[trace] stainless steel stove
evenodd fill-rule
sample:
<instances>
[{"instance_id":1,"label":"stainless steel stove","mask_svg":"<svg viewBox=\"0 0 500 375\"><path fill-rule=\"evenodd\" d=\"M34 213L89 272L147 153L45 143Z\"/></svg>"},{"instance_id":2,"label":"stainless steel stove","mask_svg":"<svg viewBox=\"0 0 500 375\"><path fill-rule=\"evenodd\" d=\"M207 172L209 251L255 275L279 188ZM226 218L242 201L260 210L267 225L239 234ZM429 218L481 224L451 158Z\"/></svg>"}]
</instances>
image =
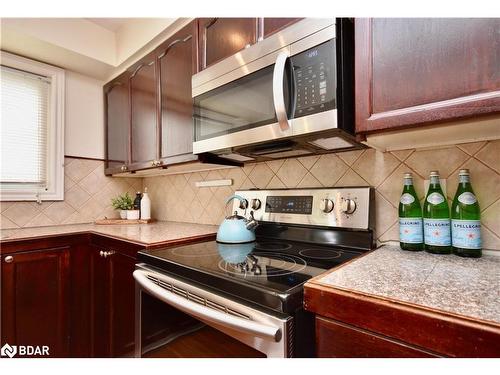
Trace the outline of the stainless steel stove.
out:
<instances>
[{"instance_id":1,"label":"stainless steel stove","mask_svg":"<svg viewBox=\"0 0 500 375\"><path fill-rule=\"evenodd\" d=\"M303 285L307 280L360 255L373 248L372 188L343 188L294 190L249 190L236 192L246 200L234 202L233 210L244 216L252 214L259 224L256 230L256 242L231 245L211 241L171 248L139 252L139 263L134 273L137 283L136 355L140 356L149 351L160 353L179 352L168 349L178 341L202 331L204 324L260 353L271 357L314 356L314 319L302 309ZM153 305L151 297L169 306L169 314L183 314L190 323L177 324L175 328L163 328L163 336L146 327L155 317L143 307ZM147 338L155 335L162 338L153 342Z\"/></svg>"}]
</instances>

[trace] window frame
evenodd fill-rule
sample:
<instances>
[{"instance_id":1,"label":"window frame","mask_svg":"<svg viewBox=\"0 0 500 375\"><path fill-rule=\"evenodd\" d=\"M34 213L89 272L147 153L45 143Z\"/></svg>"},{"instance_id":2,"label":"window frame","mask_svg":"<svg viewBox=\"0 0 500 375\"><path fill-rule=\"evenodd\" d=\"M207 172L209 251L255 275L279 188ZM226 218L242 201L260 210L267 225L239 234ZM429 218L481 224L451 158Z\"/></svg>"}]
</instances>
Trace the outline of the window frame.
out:
<instances>
[{"instance_id":1,"label":"window frame","mask_svg":"<svg viewBox=\"0 0 500 375\"><path fill-rule=\"evenodd\" d=\"M65 96L65 71L60 68L16 55L4 51L0 51L0 65L47 77L51 79L49 99L49 113L47 135L47 146L48 150L47 159L47 186L45 190L40 192L40 189L33 187L30 189L27 184L19 187L6 186L0 183L0 201L55 201L64 200L64 118Z\"/></svg>"}]
</instances>

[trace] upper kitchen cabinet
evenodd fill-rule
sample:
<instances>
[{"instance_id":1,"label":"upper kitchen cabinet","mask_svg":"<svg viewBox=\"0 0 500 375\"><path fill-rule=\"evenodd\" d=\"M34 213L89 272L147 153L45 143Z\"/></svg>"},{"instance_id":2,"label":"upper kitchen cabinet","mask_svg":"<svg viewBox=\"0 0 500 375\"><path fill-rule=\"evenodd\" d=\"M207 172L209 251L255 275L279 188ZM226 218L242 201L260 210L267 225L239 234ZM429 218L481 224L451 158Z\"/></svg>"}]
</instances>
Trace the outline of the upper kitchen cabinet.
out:
<instances>
[{"instance_id":1,"label":"upper kitchen cabinet","mask_svg":"<svg viewBox=\"0 0 500 375\"><path fill-rule=\"evenodd\" d=\"M201 18L199 21L199 41L200 71L217 62L238 52L246 47L256 43L258 36L258 18Z\"/></svg>"},{"instance_id":2,"label":"upper kitchen cabinet","mask_svg":"<svg viewBox=\"0 0 500 375\"><path fill-rule=\"evenodd\" d=\"M130 70L131 74L129 82L130 88L131 141L131 158L132 169L140 169L154 166L158 163L157 159L158 153L158 128L157 105L156 101L157 97L157 71L155 54L151 53L141 60L132 66Z\"/></svg>"},{"instance_id":3,"label":"upper kitchen cabinet","mask_svg":"<svg viewBox=\"0 0 500 375\"><path fill-rule=\"evenodd\" d=\"M266 38L271 35L283 29L302 19L300 18L263 18L261 22L261 28L262 30L260 38Z\"/></svg>"},{"instance_id":4,"label":"upper kitchen cabinet","mask_svg":"<svg viewBox=\"0 0 500 375\"><path fill-rule=\"evenodd\" d=\"M122 172L128 170L129 158L129 128L130 124L129 101L129 82L130 74L126 72L104 86L104 98L106 111L105 115L106 127L106 173L110 174Z\"/></svg>"},{"instance_id":5,"label":"upper kitchen cabinet","mask_svg":"<svg viewBox=\"0 0 500 375\"><path fill-rule=\"evenodd\" d=\"M160 158L163 164L169 164L190 161L196 159L192 152L193 148L193 102L191 92L191 77L197 70L198 59L197 46L197 22L193 21L162 44L158 49L158 65L160 80L160 131L161 135Z\"/></svg>"},{"instance_id":6,"label":"upper kitchen cabinet","mask_svg":"<svg viewBox=\"0 0 500 375\"><path fill-rule=\"evenodd\" d=\"M500 19L439 19L355 19L356 131L362 133L398 128L500 112Z\"/></svg>"}]
</instances>

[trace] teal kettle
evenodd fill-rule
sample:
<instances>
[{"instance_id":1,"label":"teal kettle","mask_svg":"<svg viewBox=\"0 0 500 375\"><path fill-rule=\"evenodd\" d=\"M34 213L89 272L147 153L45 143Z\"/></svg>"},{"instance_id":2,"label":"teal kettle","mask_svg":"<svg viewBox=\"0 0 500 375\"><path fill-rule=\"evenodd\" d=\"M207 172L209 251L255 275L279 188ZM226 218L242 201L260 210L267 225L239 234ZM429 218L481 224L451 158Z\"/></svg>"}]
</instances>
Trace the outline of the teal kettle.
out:
<instances>
[{"instance_id":1,"label":"teal kettle","mask_svg":"<svg viewBox=\"0 0 500 375\"><path fill-rule=\"evenodd\" d=\"M257 224L252 215L250 220L248 220L244 217L237 214L235 211L234 214L225 218L219 227L217 234L216 241L221 243L232 244L238 244L251 242L255 241L255 235L254 230ZM226 200L226 205L234 199L244 201L244 198L238 195L233 195Z\"/></svg>"}]
</instances>

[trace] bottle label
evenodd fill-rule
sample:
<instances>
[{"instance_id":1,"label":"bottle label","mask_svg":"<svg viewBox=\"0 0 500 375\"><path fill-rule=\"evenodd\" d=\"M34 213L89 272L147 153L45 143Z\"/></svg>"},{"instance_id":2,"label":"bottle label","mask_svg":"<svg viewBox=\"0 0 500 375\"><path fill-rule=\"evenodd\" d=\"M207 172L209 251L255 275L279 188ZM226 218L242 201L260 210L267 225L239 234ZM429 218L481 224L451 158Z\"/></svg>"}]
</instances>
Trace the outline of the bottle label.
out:
<instances>
[{"instance_id":1,"label":"bottle label","mask_svg":"<svg viewBox=\"0 0 500 375\"><path fill-rule=\"evenodd\" d=\"M474 194L470 192L465 192L461 194L460 194L458 198L458 201L463 204L467 205L471 205L477 202L477 200Z\"/></svg>"},{"instance_id":2,"label":"bottle label","mask_svg":"<svg viewBox=\"0 0 500 375\"><path fill-rule=\"evenodd\" d=\"M431 203L429 204L437 205L441 203L445 200L442 194L436 192L432 192L427 198L427 202Z\"/></svg>"},{"instance_id":3,"label":"bottle label","mask_svg":"<svg viewBox=\"0 0 500 375\"><path fill-rule=\"evenodd\" d=\"M400 203L407 205L412 203L416 200L414 198L411 194L407 193L403 193L400 199Z\"/></svg>"},{"instance_id":4,"label":"bottle label","mask_svg":"<svg viewBox=\"0 0 500 375\"><path fill-rule=\"evenodd\" d=\"M481 237L481 225L480 220L452 220L452 243L454 247L472 249L478 249L478 250L482 248Z\"/></svg>"},{"instance_id":5,"label":"bottle label","mask_svg":"<svg viewBox=\"0 0 500 375\"><path fill-rule=\"evenodd\" d=\"M423 235L422 218L399 218L399 224L400 242L407 243L423 243Z\"/></svg>"},{"instance_id":6,"label":"bottle label","mask_svg":"<svg viewBox=\"0 0 500 375\"><path fill-rule=\"evenodd\" d=\"M425 244L429 245L440 246L451 246L450 219L424 219L424 232Z\"/></svg>"}]
</instances>

